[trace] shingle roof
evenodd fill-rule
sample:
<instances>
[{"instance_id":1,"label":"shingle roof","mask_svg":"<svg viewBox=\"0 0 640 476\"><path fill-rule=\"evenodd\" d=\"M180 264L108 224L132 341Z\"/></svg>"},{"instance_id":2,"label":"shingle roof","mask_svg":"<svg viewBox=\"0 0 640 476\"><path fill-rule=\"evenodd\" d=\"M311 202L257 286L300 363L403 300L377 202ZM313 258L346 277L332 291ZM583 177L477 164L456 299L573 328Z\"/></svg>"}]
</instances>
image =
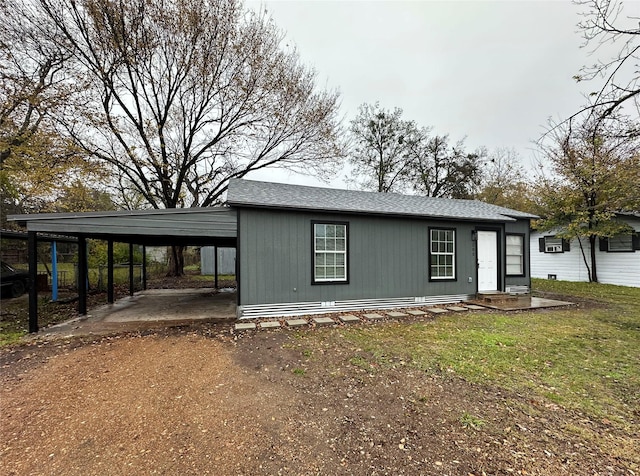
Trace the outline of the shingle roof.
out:
<instances>
[{"instance_id":1,"label":"shingle roof","mask_svg":"<svg viewBox=\"0 0 640 476\"><path fill-rule=\"evenodd\" d=\"M368 192L325 188L264 182L241 179L232 179L229 183L227 194L227 203L232 206L241 206L304 210L319 210L323 211L403 216L425 216L437 218L449 218L465 220L500 221L513 221L517 218L523 219L538 218L534 215L489 204L475 200L450 199L388 193Z\"/></svg>"}]
</instances>

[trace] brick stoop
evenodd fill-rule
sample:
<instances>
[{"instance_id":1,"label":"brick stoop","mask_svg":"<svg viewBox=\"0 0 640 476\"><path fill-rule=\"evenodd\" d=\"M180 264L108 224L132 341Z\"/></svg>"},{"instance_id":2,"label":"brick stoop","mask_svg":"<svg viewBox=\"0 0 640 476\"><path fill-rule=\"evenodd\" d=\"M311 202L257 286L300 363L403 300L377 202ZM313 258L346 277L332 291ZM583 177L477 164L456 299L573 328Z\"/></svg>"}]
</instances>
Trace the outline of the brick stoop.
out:
<instances>
[{"instance_id":1,"label":"brick stoop","mask_svg":"<svg viewBox=\"0 0 640 476\"><path fill-rule=\"evenodd\" d=\"M487 303L491 303L495 304L498 303L517 302L520 296L510 294L505 292L496 291L494 292L480 292L475 295L478 301Z\"/></svg>"}]
</instances>

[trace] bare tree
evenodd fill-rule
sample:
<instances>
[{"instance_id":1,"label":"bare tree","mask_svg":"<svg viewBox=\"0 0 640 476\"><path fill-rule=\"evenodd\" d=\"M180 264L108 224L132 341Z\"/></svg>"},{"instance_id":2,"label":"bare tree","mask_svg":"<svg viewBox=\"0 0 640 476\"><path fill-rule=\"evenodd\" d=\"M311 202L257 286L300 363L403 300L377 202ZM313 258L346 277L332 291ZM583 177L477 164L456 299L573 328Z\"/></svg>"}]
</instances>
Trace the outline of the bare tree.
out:
<instances>
[{"instance_id":1,"label":"bare tree","mask_svg":"<svg viewBox=\"0 0 640 476\"><path fill-rule=\"evenodd\" d=\"M578 81L604 80L601 87L589 95L589 103L573 117L585 112L601 120L613 115L637 118L640 93L640 79L637 68L640 57L640 11L634 2L625 4L628 13L630 8L635 10L632 15L625 14L622 1L617 0L579 0L574 3L584 8L582 19L578 25L585 41L585 46L592 48L606 57L592 65L586 66L574 78ZM615 49L615 53L609 53ZM633 129L637 135L637 129Z\"/></svg>"},{"instance_id":2,"label":"bare tree","mask_svg":"<svg viewBox=\"0 0 640 476\"><path fill-rule=\"evenodd\" d=\"M482 172L480 167L486 152L483 148L472 152L465 151L464 140L459 141L454 146L450 145L448 135L436 136L430 138L424 137L416 143L412 151L411 172L411 182L415 191L420 194L432 197L463 198L470 198L474 193L480 182Z\"/></svg>"},{"instance_id":3,"label":"bare tree","mask_svg":"<svg viewBox=\"0 0 640 476\"><path fill-rule=\"evenodd\" d=\"M352 150L350 157L353 179L360 188L381 192L399 192L404 190L411 165L411 149L419 139L420 134L414 122L402 119L402 109L396 108L392 111L382 108L378 102L372 105L364 104L360 106L357 117L351 121Z\"/></svg>"},{"instance_id":4,"label":"bare tree","mask_svg":"<svg viewBox=\"0 0 640 476\"><path fill-rule=\"evenodd\" d=\"M518 154L513 148L497 148L488 153L482 167L481 181L475 198L496 205L536 213L535 204L531 197L531 188L533 180L527 178Z\"/></svg>"},{"instance_id":5,"label":"bare tree","mask_svg":"<svg viewBox=\"0 0 640 476\"><path fill-rule=\"evenodd\" d=\"M115 185L123 196L140 195L153 208L208 206L221 202L229 180L266 167L280 167L307 173L327 173L344 154L340 141L337 92L317 91L314 71L301 64L297 51L282 45L283 35L265 14L246 12L239 0L169 0L158 2L143 0L30 0L36 3L45 20L53 25L78 64L77 73L91 82L73 115L67 114L64 122L67 132L88 154L110 167ZM182 274L178 266L172 273ZM37 15L31 21L41 21Z\"/></svg>"},{"instance_id":6,"label":"bare tree","mask_svg":"<svg viewBox=\"0 0 640 476\"><path fill-rule=\"evenodd\" d=\"M206 206L219 201L229 178L243 176L250 171L273 165L301 170L322 169L340 155L336 133L337 93L315 92L315 73L301 64L295 51L281 49L282 35L264 15L246 13L238 1L180 0L150 2L143 0L109 2L96 0L39 0L48 16L72 46L72 51L92 79L99 96L86 97L90 108L83 124L72 123L68 129L88 151L117 169L153 207Z\"/></svg>"}]
</instances>

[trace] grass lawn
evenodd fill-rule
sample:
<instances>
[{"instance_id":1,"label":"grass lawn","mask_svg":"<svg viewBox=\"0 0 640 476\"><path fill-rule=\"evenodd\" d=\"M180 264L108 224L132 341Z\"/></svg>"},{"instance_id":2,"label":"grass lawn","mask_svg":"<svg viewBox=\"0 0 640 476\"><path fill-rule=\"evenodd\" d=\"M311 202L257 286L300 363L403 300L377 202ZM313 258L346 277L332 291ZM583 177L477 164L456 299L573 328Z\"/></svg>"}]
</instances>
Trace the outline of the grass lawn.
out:
<instances>
[{"instance_id":1,"label":"grass lawn","mask_svg":"<svg viewBox=\"0 0 640 476\"><path fill-rule=\"evenodd\" d=\"M411 324L353 327L340 332L340 337L365 351L354 356L351 363L369 368L379 368L402 359L406 365L431 373L446 373L474 383L499 387L518 394L528 395L543 406L557 405L613 426L628 437L615 439L595 433L582 436L613 453L640 462L637 430L640 417L640 288L634 288L597 284L534 280L534 292L554 293L566 297L575 296L579 306L561 309L520 312L496 312L440 315L434 320ZM565 430L585 433L585 428L576 426Z\"/></svg>"}]
</instances>

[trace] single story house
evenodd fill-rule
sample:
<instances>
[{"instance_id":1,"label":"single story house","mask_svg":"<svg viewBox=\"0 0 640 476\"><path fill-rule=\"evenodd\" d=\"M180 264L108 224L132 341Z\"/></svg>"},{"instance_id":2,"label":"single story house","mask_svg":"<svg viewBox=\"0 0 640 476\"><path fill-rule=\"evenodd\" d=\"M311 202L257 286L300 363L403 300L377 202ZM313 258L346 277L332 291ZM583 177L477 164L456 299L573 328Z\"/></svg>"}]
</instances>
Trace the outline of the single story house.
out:
<instances>
[{"instance_id":1,"label":"single story house","mask_svg":"<svg viewBox=\"0 0 640 476\"><path fill-rule=\"evenodd\" d=\"M228 185L227 204L238 213L237 274L239 315L244 318L256 316L322 312L458 302L470 299L478 292L527 292L530 288L529 259L529 225L533 215L476 201L333 189L233 179Z\"/></svg>"},{"instance_id":2,"label":"single story house","mask_svg":"<svg viewBox=\"0 0 640 476\"><path fill-rule=\"evenodd\" d=\"M527 293L530 288L529 238L531 214L476 201L333 189L235 179L229 182L226 207L23 215L8 217L28 227L31 273L36 274L35 252L39 233L55 233L77 237L79 249L79 273L86 272L86 238L106 240L110 251L114 242L153 246L185 245L235 248L238 317L242 318L460 302L472 298L479 292ZM79 312L86 313L86 291L80 287ZM37 330L37 310L30 313L30 330ZM112 277L108 288L108 301L113 302ZM37 304L37 297L33 292L29 302ZM79 282L86 281L80 273Z\"/></svg>"},{"instance_id":3,"label":"single story house","mask_svg":"<svg viewBox=\"0 0 640 476\"><path fill-rule=\"evenodd\" d=\"M531 261L531 277L538 278L588 282L589 276L583 257L583 250L589 265L591 249L588 240L582 239L582 252L578 239L565 240L557 236L555 231L543 232L532 230L530 237ZM596 260L598 281L602 283L636 287L640 287L640 214L619 214L618 219L630 225L634 232L610 238L597 238Z\"/></svg>"}]
</instances>

